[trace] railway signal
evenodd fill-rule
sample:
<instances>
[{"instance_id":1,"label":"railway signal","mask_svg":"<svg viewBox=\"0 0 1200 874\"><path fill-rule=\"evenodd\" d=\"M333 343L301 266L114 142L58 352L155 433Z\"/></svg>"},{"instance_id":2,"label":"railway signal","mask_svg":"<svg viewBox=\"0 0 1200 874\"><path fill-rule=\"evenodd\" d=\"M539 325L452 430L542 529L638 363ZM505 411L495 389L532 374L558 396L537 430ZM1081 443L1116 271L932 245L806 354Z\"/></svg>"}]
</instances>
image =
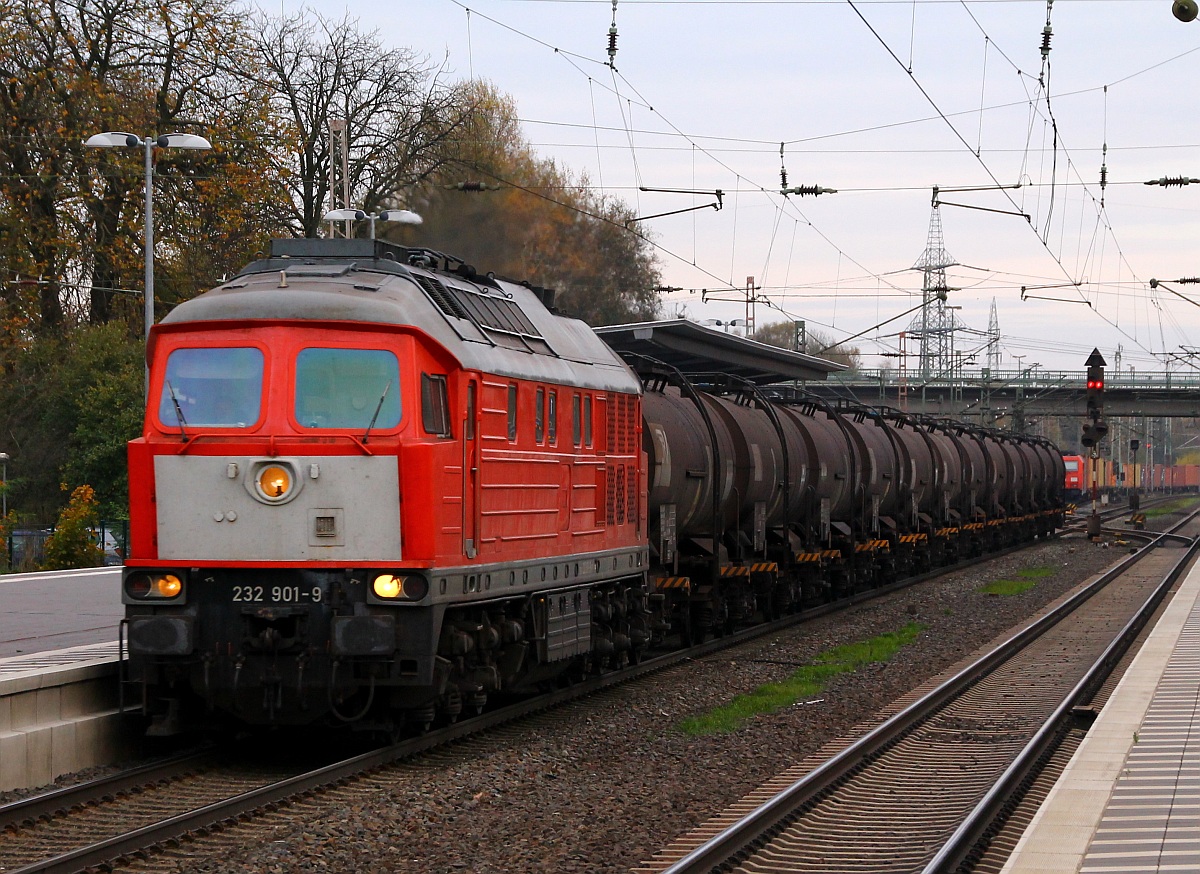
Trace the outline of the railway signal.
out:
<instances>
[{"instance_id":1,"label":"railway signal","mask_svg":"<svg viewBox=\"0 0 1200 874\"><path fill-rule=\"evenodd\" d=\"M1085 423L1083 428L1081 440L1082 445L1089 448L1096 447L1105 437L1108 431L1108 427L1106 422L1101 419L1094 422Z\"/></svg>"},{"instance_id":2,"label":"railway signal","mask_svg":"<svg viewBox=\"0 0 1200 874\"><path fill-rule=\"evenodd\" d=\"M1101 531L1101 525L1096 504L1098 485L1096 479L1097 474L1098 446L1107 434L1108 427L1103 417L1104 370L1107 363L1097 348L1095 347L1085 363L1087 370L1086 393L1087 417L1083 429L1081 441L1084 446L1090 448L1092 475L1092 513L1088 520L1087 531L1089 538L1099 538Z\"/></svg>"},{"instance_id":3,"label":"railway signal","mask_svg":"<svg viewBox=\"0 0 1200 874\"><path fill-rule=\"evenodd\" d=\"M1098 349L1094 349L1086 362L1087 370L1086 395L1089 414L1094 410L1098 413L1102 412L1103 406L1104 378L1104 368L1106 364Z\"/></svg>"}]
</instances>

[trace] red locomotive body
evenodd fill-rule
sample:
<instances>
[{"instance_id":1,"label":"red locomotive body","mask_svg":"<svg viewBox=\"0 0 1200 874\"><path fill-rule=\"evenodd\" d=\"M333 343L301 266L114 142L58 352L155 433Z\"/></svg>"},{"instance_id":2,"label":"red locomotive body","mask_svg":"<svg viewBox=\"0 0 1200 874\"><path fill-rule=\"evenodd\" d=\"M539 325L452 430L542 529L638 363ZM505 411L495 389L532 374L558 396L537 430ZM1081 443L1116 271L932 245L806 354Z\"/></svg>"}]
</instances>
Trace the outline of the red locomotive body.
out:
<instances>
[{"instance_id":1,"label":"red locomotive body","mask_svg":"<svg viewBox=\"0 0 1200 874\"><path fill-rule=\"evenodd\" d=\"M155 330L151 351L151 392L143 438L130 444L131 540L125 583L129 651L142 681L169 700L171 688L187 688L248 722L309 721L326 712L346 719L377 707L376 688L387 687L387 704L421 721L484 702L488 693L519 686L584 653L623 659L646 638L635 626L645 573L639 381L585 325L550 313L530 288L432 269L433 257L396 259L389 247L369 241L342 241L332 262L310 240L287 243L228 283L178 308ZM174 720L173 700L159 716Z\"/></svg>"}]
</instances>

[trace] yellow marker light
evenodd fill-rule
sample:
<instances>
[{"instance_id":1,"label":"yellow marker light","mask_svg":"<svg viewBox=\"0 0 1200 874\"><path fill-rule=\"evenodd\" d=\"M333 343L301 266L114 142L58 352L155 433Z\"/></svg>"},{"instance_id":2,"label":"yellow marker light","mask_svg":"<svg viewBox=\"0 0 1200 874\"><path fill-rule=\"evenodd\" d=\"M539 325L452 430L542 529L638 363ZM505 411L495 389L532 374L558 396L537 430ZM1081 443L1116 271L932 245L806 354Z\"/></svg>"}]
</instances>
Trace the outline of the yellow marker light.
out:
<instances>
[{"instance_id":1,"label":"yellow marker light","mask_svg":"<svg viewBox=\"0 0 1200 874\"><path fill-rule=\"evenodd\" d=\"M258 485L263 495L269 498L277 498L284 497L290 491L292 483L291 476L288 470L280 466L272 465L263 468L260 472L258 478Z\"/></svg>"},{"instance_id":2,"label":"yellow marker light","mask_svg":"<svg viewBox=\"0 0 1200 874\"><path fill-rule=\"evenodd\" d=\"M390 574L381 574L374 579L373 584L373 590L376 596L383 599L392 599L400 596L403 590L403 578Z\"/></svg>"},{"instance_id":3,"label":"yellow marker light","mask_svg":"<svg viewBox=\"0 0 1200 874\"><path fill-rule=\"evenodd\" d=\"M129 576L125 583L126 592L130 597L140 600L168 600L177 598L182 594L183 586L183 578L175 574L163 572L139 572Z\"/></svg>"},{"instance_id":4,"label":"yellow marker light","mask_svg":"<svg viewBox=\"0 0 1200 874\"><path fill-rule=\"evenodd\" d=\"M182 589L182 581L176 576L172 574L166 574L156 578L154 587L160 596L166 598L173 598L179 595Z\"/></svg>"}]
</instances>

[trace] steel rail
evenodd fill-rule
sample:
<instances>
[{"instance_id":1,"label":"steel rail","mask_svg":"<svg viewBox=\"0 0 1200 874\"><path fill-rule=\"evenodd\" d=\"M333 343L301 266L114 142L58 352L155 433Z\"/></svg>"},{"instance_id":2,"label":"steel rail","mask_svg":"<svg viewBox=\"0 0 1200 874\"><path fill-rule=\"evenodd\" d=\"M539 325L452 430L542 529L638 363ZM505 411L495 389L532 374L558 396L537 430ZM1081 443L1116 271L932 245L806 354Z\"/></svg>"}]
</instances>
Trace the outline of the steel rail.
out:
<instances>
[{"instance_id":1,"label":"steel rail","mask_svg":"<svg viewBox=\"0 0 1200 874\"><path fill-rule=\"evenodd\" d=\"M731 825L663 870L660 874L694 874L711 871L727 863L751 845L775 832L801 807L854 771L866 760L885 748L946 703L968 688L1061 620L1147 555L1151 549L1144 548L1126 557L1049 613L1017 632L997 647L888 719L737 822ZM1164 534L1155 538L1149 546L1174 538Z\"/></svg>"},{"instance_id":2,"label":"steel rail","mask_svg":"<svg viewBox=\"0 0 1200 874\"><path fill-rule=\"evenodd\" d=\"M0 806L0 832L11 828L15 829L26 823L50 819L74 808L78 808L94 802L98 794L114 796L131 792L149 785L170 781L193 772L202 765L212 761L216 754L212 748L186 752L94 780L59 788Z\"/></svg>"},{"instance_id":3,"label":"steel rail","mask_svg":"<svg viewBox=\"0 0 1200 874\"><path fill-rule=\"evenodd\" d=\"M1069 726L1074 708L1093 694L1111 672L1200 548L1200 538L1192 538L1183 554L1135 614L1118 633L1045 723L922 871L922 874L946 874L957 870L984 837L1022 783L1036 766L1040 758L1054 746ZM1163 536L1174 538L1176 530L1198 515L1194 513Z\"/></svg>"}]
</instances>

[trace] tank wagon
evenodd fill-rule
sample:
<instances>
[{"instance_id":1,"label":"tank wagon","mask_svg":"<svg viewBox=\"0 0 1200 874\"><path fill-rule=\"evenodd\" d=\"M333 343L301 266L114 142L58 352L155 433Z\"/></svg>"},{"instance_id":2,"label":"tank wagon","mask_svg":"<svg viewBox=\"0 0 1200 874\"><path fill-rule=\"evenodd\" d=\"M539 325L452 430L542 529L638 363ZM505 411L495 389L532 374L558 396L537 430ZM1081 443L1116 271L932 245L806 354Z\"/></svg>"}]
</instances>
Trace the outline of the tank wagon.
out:
<instances>
[{"instance_id":1,"label":"tank wagon","mask_svg":"<svg viewBox=\"0 0 1200 874\"><path fill-rule=\"evenodd\" d=\"M727 373L685 372L667 360L622 349L620 328L600 334L554 310L552 291L486 276L443 254L371 240L275 240L270 255L175 310L153 330L148 353L151 377L143 435L130 443L131 541L123 577L123 677L138 687L155 735L231 720L252 726L347 722L374 730L405 731L482 708L492 696L530 692L568 676L624 664L657 646L687 644L742 623L846 596L955 559L1052 534L1062 523L1063 461L1052 443L862 407L834 406Z\"/></svg>"}]
</instances>

